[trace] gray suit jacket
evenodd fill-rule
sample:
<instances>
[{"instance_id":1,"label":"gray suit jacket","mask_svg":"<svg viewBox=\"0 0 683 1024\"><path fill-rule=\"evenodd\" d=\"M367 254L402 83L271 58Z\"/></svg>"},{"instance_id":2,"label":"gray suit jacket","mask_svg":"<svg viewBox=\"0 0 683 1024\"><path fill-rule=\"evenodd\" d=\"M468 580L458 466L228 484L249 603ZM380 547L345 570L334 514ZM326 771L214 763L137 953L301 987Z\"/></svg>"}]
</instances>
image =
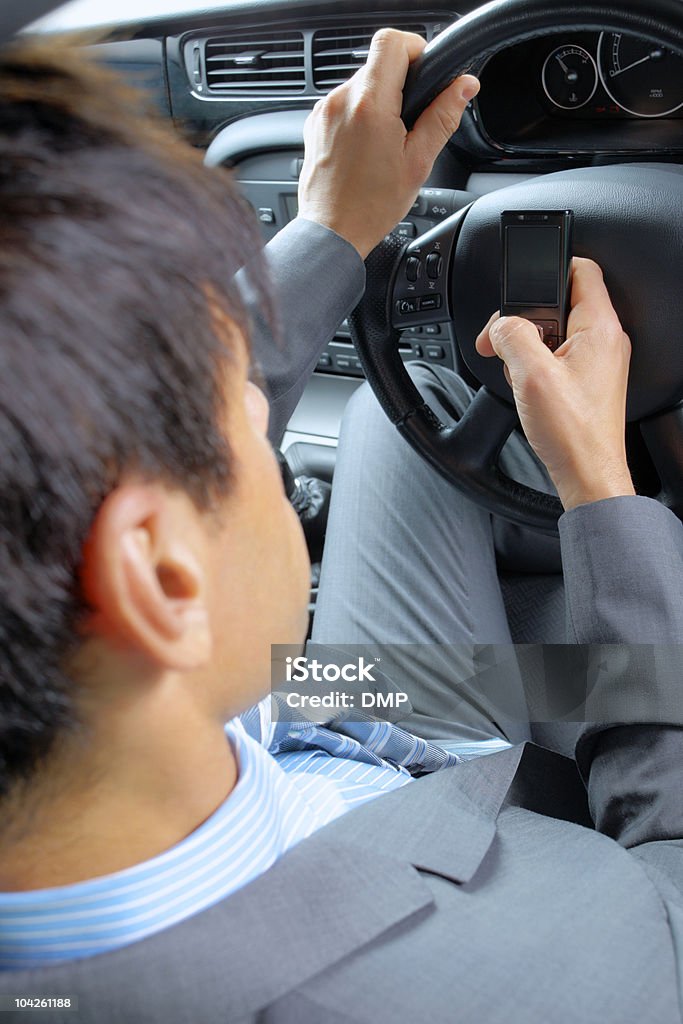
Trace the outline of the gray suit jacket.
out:
<instances>
[{"instance_id":1,"label":"gray suit jacket","mask_svg":"<svg viewBox=\"0 0 683 1024\"><path fill-rule=\"evenodd\" d=\"M90 1024L216 1024L227 1022L315 1024L356 1021L398 1024L410 1021L614 1024L671 1024L681 1021L681 970L683 966L683 713L677 644L683 643L683 526L668 510L646 498L622 498L583 507L563 517L561 527L569 617L575 641L589 645L594 667L585 706L593 724L581 727L575 763L530 743L435 774L351 812L292 849L266 873L227 900L171 929L116 952L52 968L0 974L0 995L78 995L80 1012L23 1013L15 1019ZM605 644L635 643L603 671Z\"/></svg>"},{"instance_id":2,"label":"gray suit jacket","mask_svg":"<svg viewBox=\"0 0 683 1024\"><path fill-rule=\"evenodd\" d=\"M263 320L250 285L248 265L238 276L243 293L249 305L255 328L252 332L252 352L265 376L270 404L269 436L274 443L278 443L313 371L323 348L330 341L341 322L361 298L365 285L365 267L355 248L333 232L313 222L296 219L279 232L266 247L274 305L279 315L276 339Z\"/></svg>"}]
</instances>

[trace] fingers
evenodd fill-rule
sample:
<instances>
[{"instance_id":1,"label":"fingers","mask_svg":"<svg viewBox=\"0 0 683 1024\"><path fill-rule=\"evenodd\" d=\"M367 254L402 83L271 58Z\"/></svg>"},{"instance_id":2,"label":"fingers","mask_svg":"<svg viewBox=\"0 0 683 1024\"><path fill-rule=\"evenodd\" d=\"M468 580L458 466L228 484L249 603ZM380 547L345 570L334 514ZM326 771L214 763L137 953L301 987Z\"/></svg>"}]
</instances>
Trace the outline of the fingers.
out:
<instances>
[{"instance_id":1,"label":"fingers","mask_svg":"<svg viewBox=\"0 0 683 1024\"><path fill-rule=\"evenodd\" d=\"M400 115L403 88L409 64L419 56L426 46L426 42L421 36L392 29L382 29L373 36L366 64L360 73L364 88L377 104L391 114Z\"/></svg>"},{"instance_id":2,"label":"fingers","mask_svg":"<svg viewBox=\"0 0 683 1024\"><path fill-rule=\"evenodd\" d=\"M531 377L539 378L555 363L553 355L540 338L537 328L527 320L517 317L501 317L495 319L488 331L489 342L494 352L504 362L509 373L508 380L513 386Z\"/></svg>"},{"instance_id":3,"label":"fingers","mask_svg":"<svg viewBox=\"0 0 683 1024\"><path fill-rule=\"evenodd\" d=\"M621 361L614 363L615 368L622 365L627 367L630 356L630 343L622 328L607 291L600 267L592 260L575 257L573 263L572 297L573 307L569 319L567 340L554 354L543 344L534 325L520 317L502 317L496 312L476 339L475 347L480 356L486 357L499 356L505 364L506 377L511 385L533 375L540 379L543 373L558 361L568 365L583 362L585 347L599 345L606 356L609 352L613 362L618 356Z\"/></svg>"},{"instance_id":4,"label":"fingers","mask_svg":"<svg viewBox=\"0 0 683 1024\"><path fill-rule=\"evenodd\" d=\"M511 387L520 382L520 378L534 372L538 373L542 367L547 367L548 357L553 358L551 353L541 341L537 329L530 322L520 318L502 317L498 310L491 317L487 324L476 339L475 348L479 355L486 358L497 356L503 361L504 376Z\"/></svg>"},{"instance_id":5,"label":"fingers","mask_svg":"<svg viewBox=\"0 0 683 1024\"><path fill-rule=\"evenodd\" d=\"M589 330L599 324L606 328L612 328L621 331L621 327L604 282L602 270L597 263L589 259L574 257L572 264L572 295L571 299L572 309L569 319L567 333L568 337L583 331Z\"/></svg>"},{"instance_id":6,"label":"fingers","mask_svg":"<svg viewBox=\"0 0 683 1024\"><path fill-rule=\"evenodd\" d=\"M475 346L476 350L480 356L487 358L497 355L490 341L489 333L492 326L500 317L500 312L496 311L476 339Z\"/></svg>"},{"instance_id":7,"label":"fingers","mask_svg":"<svg viewBox=\"0 0 683 1024\"><path fill-rule=\"evenodd\" d=\"M363 84L379 105L384 106L394 114L400 117L403 89L409 65L423 52L427 42L420 36L391 29L381 29L373 38L363 74ZM431 164L446 143L458 128L463 113L469 101L477 95L480 87L479 81L473 75L464 75L452 82L429 106L420 117L408 137L407 148L420 152L423 160Z\"/></svg>"},{"instance_id":8,"label":"fingers","mask_svg":"<svg viewBox=\"0 0 683 1024\"><path fill-rule=\"evenodd\" d=\"M462 116L468 104L479 92L480 84L477 78L471 75L463 75L453 82L437 96L420 116L408 136L406 144L407 148L423 155L424 159L433 162L439 153L459 127Z\"/></svg>"},{"instance_id":9,"label":"fingers","mask_svg":"<svg viewBox=\"0 0 683 1024\"><path fill-rule=\"evenodd\" d=\"M572 295L572 310L569 320L567 334L568 338L575 334L595 328L598 324L612 326L621 330L617 315L613 307L604 282L602 271L598 264L589 259L574 257L573 262ZM490 357L498 354L494 349L490 336L490 331L493 325L500 317L500 312L495 312L476 340L476 350L482 357Z\"/></svg>"},{"instance_id":10,"label":"fingers","mask_svg":"<svg viewBox=\"0 0 683 1024\"><path fill-rule=\"evenodd\" d=\"M319 221L351 242L363 258L405 215L430 172L436 157L457 127L469 98L478 91L478 81L471 76L464 76L433 101L409 134L401 117L403 90L410 63L420 56L426 44L420 36L388 29L374 35L366 64L349 79L316 104L304 127L305 157L299 183L299 209L306 218Z\"/></svg>"},{"instance_id":11,"label":"fingers","mask_svg":"<svg viewBox=\"0 0 683 1024\"><path fill-rule=\"evenodd\" d=\"M519 317L502 317L498 310L492 316L477 338L475 344L478 354L486 358L496 356L502 359L508 364L519 361L518 356L524 359L526 363L533 359L540 359L545 362L547 357L542 352L551 354L541 340L537 329L531 322Z\"/></svg>"}]
</instances>

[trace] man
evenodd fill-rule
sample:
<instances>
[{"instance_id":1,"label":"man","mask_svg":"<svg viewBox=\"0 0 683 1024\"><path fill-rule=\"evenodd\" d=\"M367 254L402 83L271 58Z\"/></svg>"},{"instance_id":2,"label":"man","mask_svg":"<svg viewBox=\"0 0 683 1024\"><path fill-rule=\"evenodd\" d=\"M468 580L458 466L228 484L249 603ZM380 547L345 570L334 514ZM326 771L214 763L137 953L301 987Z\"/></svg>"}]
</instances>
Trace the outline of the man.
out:
<instances>
[{"instance_id":1,"label":"man","mask_svg":"<svg viewBox=\"0 0 683 1024\"><path fill-rule=\"evenodd\" d=\"M676 936L681 900L683 818L675 782L682 743L678 726L615 726L584 731L577 752L598 830L590 829L571 762L522 745L411 781L403 765L354 739L349 758L316 748L272 758L234 718L268 689L271 643L300 643L305 633L308 569L300 528L285 499L267 438L267 402L250 381L246 317L232 280L253 230L223 178L208 180L185 149L136 124L109 99L97 74L49 58L6 57L1 73L3 246L2 509L2 828L0 832L0 995L60 997L51 1019L71 1020L76 997L82 1021L581 1020L679 1020ZM609 616L624 593L639 607L658 593L657 642L681 641L681 611L673 595L682 559L681 526L666 509L634 495L623 452L623 413L629 348L594 264L576 265L570 360L551 358L518 321L487 329L478 344L506 362L525 426L569 511L563 525L563 558L577 642L631 640ZM357 300L363 281L362 259L406 210L477 84L464 77L438 98L407 137L400 120L400 93L409 61L423 44L413 37L384 32L374 41L366 70L320 105L309 125L299 221L269 249L290 338L312 327L309 346L279 360L274 399L282 408L338 320ZM590 425L570 402L600 373L599 413ZM328 272L329 296L307 293L301 253ZM257 255L248 276L267 307L267 287ZM436 744L423 745L421 770L445 763ZM575 446L565 439L568 421L583 431ZM360 214L355 196L373 197Z\"/></svg>"}]
</instances>

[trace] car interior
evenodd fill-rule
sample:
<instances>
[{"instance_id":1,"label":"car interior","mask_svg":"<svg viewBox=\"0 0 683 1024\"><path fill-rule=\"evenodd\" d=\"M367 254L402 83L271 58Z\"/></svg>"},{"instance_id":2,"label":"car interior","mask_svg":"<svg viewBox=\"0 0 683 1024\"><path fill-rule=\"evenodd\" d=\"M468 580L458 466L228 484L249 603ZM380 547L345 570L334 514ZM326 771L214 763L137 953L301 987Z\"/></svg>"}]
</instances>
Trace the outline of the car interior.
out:
<instances>
[{"instance_id":1,"label":"car interior","mask_svg":"<svg viewBox=\"0 0 683 1024\"><path fill-rule=\"evenodd\" d=\"M403 246L449 223L463 211L489 210L489 219L524 201L554 209L567 193L577 211L587 202L604 204L606 230L598 253L592 237L577 226L574 253L610 261L621 244L613 224L623 205L629 222L643 226L643 249L632 254L629 273L646 277L652 262L661 270L666 258L653 234L645 238L650 189L659 193L670 182L669 203L680 204L683 139L683 58L659 40L614 28L628 23L627 11L596 21L600 5L590 4L591 18L582 20L579 4L535 5L544 8L544 21L531 31L492 15L486 53L460 53L463 63L481 78L481 89L403 222L395 228ZM364 63L373 33L388 26L418 33L430 42L482 6L472 0L445 3L441 0L231 0L140 0L136 3L78 0L53 11L31 27L31 32L70 33L119 74L148 95L151 105L183 138L203 152L206 165L232 167L268 241L297 213L297 181L303 161L303 124L313 105ZM336 446L345 405L366 376L367 364L346 321L325 348L281 442L289 490L319 521L309 529L313 566L312 611L329 488L333 483ZM467 251L483 253L447 295L440 316L405 315L393 324L392 347L402 366L417 360L457 370L475 389L485 382L494 392L505 384L485 378L472 350L474 337L498 304L500 265L494 235L489 230L467 240ZM676 423L657 424L661 459L642 425L653 413L679 404L681 395L665 394L666 387L680 387L680 355L650 346L648 367L659 375L657 400L633 392L628 425L629 458L640 493L667 497L666 465L681 469L680 406L675 410ZM507 571L501 566L501 582L515 641L558 643L564 640L564 599L557 577ZM641 297L626 280L615 302L629 317ZM679 223L666 228L681 253L683 249ZM473 298L466 317L456 308L467 290ZM636 378L645 355L634 345ZM675 285L666 316L671 316L679 295ZM543 611L530 618L530 596ZM675 264L667 269L672 282L679 276Z\"/></svg>"}]
</instances>

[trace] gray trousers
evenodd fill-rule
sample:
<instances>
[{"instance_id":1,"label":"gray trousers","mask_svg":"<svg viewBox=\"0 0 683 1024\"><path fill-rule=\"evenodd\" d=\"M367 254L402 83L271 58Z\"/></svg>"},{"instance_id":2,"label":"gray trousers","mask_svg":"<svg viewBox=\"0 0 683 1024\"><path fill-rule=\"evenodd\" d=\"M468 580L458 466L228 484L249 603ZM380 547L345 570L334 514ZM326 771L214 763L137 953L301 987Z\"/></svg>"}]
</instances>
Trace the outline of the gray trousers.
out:
<instances>
[{"instance_id":1,"label":"gray trousers","mask_svg":"<svg viewBox=\"0 0 683 1024\"><path fill-rule=\"evenodd\" d=\"M459 493L412 450L385 416L368 386L364 384L350 400L342 425L312 643L332 645L391 645L382 649L382 669L410 697L414 713L402 724L422 737L469 741L501 737L517 742L531 737L523 679L513 647L499 580L499 568L534 573L561 573L559 540L513 526L488 514ZM472 399L473 391L452 370L414 363L409 371L420 391L443 420L457 419ZM555 493L546 471L521 435L515 432L502 451L501 466L511 476L540 490Z\"/></svg>"}]
</instances>

